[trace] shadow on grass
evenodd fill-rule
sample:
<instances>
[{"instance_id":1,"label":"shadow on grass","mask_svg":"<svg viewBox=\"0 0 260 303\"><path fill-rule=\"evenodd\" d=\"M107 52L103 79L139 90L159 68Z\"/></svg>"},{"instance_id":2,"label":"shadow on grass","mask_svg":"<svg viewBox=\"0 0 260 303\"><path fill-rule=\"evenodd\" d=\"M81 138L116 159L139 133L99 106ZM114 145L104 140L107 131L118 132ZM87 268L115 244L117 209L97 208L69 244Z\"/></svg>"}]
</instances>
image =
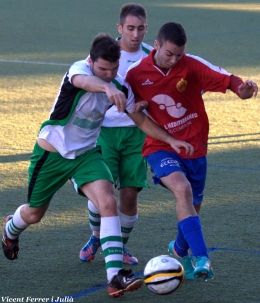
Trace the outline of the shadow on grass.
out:
<instances>
[{"instance_id":1,"label":"shadow on grass","mask_svg":"<svg viewBox=\"0 0 260 303\"><path fill-rule=\"evenodd\" d=\"M8 155L0 155L0 163L19 162L20 161L30 161L31 155L33 154L29 153L25 153L25 154Z\"/></svg>"}]
</instances>

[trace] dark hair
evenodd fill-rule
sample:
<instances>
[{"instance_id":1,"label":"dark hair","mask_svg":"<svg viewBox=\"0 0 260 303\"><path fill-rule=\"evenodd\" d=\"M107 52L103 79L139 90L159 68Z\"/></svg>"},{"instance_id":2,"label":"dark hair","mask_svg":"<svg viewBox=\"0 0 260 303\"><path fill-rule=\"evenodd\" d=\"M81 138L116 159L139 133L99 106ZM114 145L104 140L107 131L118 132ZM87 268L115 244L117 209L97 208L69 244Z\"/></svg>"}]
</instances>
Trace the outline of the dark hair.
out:
<instances>
[{"instance_id":1,"label":"dark hair","mask_svg":"<svg viewBox=\"0 0 260 303\"><path fill-rule=\"evenodd\" d=\"M180 47L186 44L187 40L186 32L185 31L181 24L173 22L169 22L169 23L164 24L159 30L157 37L157 40L161 46L164 42L168 41Z\"/></svg>"},{"instance_id":2,"label":"dark hair","mask_svg":"<svg viewBox=\"0 0 260 303\"><path fill-rule=\"evenodd\" d=\"M146 19L146 12L145 8L141 5L136 3L127 3L121 7L120 16L120 20L119 20L122 27L125 22L125 20L128 15L132 15L139 18L144 17L142 18Z\"/></svg>"},{"instance_id":3,"label":"dark hair","mask_svg":"<svg viewBox=\"0 0 260 303\"><path fill-rule=\"evenodd\" d=\"M115 62L120 59L120 47L117 41L113 38L112 38L110 34L102 33L100 33L93 39L90 50L90 57L92 60L94 62L98 60L98 58L111 62Z\"/></svg>"}]
</instances>

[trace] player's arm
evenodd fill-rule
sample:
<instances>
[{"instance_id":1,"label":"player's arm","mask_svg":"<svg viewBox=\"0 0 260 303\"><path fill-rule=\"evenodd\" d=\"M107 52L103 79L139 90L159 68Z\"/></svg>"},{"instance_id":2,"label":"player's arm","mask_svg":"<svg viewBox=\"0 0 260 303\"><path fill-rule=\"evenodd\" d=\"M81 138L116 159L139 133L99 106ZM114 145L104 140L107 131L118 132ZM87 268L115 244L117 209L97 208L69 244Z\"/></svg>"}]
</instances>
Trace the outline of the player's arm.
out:
<instances>
[{"instance_id":1,"label":"player's arm","mask_svg":"<svg viewBox=\"0 0 260 303\"><path fill-rule=\"evenodd\" d=\"M124 112L126 105L126 98L124 93L119 90L112 84L108 82L104 81L98 77L94 76L90 76L79 74L72 76L72 81L73 85L86 91L96 93L101 92L106 93L107 96L113 105L114 104L117 108L119 113L120 112Z\"/></svg>"},{"instance_id":2,"label":"player's arm","mask_svg":"<svg viewBox=\"0 0 260 303\"><path fill-rule=\"evenodd\" d=\"M246 80L244 83L239 85L238 89L238 93L241 99L247 99L252 97L252 96L256 97L258 92L258 87L256 83L251 80Z\"/></svg>"},{"instance_id":3,"label":"player's arm","mask_svg":"<svg viewBox=\"0 0 260 303\"><path fill-rule=\"evenodd\" d=\"M252 96L256 97L258 92L258 88L257 84L254 81L250 80L246 80L244 83L242 79L234 75L231 75L230 78L230 84L229 88L235 93L242 99L248 99L252 97Z\"/></svg>"},{"instance_id":4,"label":"player's arm","mask_svg":"<svg viewBox=\"0 0 260 303\"><path fill-rule=\"evenodd\" d=\"M184 141L181 141L176 139L172 136L165 130L148 117L142 112L138 112L136 113L128 114L129 116L141 130L147 134L147 135L156 139L164 142L168 144L178 153L180 153L180 148L185 148L186 152L186 154L191 155L194 153L194 149L192 145Z\"/></svg>"},{"instance_id":5,"label":"player's arm","mask_svg":"<svg viewBox=\"0 0 260 303\"><path fill-rule=\"evenodd\" d=\"M147 108L148 106L148 102L146 101L138 101L140 102L136 102L133 109L132 113L140 112Z\"/></svg>"}]
</instances>

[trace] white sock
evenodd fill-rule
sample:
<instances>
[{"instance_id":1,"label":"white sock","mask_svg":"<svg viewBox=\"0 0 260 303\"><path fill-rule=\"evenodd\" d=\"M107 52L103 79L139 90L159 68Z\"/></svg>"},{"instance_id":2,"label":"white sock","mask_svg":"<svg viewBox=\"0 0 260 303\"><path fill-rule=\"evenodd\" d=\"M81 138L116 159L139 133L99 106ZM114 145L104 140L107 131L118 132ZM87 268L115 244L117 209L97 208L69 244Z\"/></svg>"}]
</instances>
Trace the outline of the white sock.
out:
<instances>
[{"instance_id":1,"label":"white sock","mask_svg":"<svg viewBox=\"0 0 260 303\"><path fill-rule=\"evenodd\" d=\"M101 217L100 239L105 259L107 274L107 280L109 281L117 274L119 270L123 268L123 259L122 250L123 246L121 232L119 216L113 216L111 217Z\"/></svg>"},{"instance_id":2,"label":"white sock","mask_svg":"<svg viewBox=\"0 0 260 303\"><path fill-rule=\"evenodd\" d=\"M129 216L123 213L118 209L118 213L120 218L121 230L122 234L123 244L125 245L128 241L130 234L131 233L138 218L138 214L137 214L133 216Z\"/></svg>"},{"instance_id":3,"label":"white sock","mask_svg":"<svg viewBox=\"0 0 260 303\"><path fill-rule=\"evenodd\" d=\"M90 227L92 231L100 231L100 216L99 211L95 206L89 199L88 201L88 205L89 221Z\"/></svg>"},{"instance_id":4,"label":"white sock","mask_svg":"<svg viewBox=\"0 0 260 303\"><path fill-rule=\"evenodd\" d=\"M12 239L16 239L30 224L25 223L21 217L20 213L20 209L26 204L22 205L15 211L15 212L11 220L9 220L6 224L6 233L8 238L12 240Z\"/></svg>"}]
</instances>

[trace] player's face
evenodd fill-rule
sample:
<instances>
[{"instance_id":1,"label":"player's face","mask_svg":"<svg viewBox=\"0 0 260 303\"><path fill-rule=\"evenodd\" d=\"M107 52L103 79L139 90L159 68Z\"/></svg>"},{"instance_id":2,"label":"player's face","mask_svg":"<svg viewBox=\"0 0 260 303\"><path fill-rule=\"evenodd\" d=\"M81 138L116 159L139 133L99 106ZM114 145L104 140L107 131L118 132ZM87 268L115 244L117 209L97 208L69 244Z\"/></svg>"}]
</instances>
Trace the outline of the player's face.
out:
<instances>
[{"instance_id":1,"label":"player's face","mask_svg":"<svg viewBox=\"0 0 260 303\"><path fill-rule=\"evenodd\" d=\"M156 64L164 68L168 68L169 69L176 65L176 64L181 58L183 54L185 49L185 45L180 47L168 41L164 41L163 45L159 45L159 43L156 39L154 46L156 50L156 52L154 57Z\"/></svg>"},{"instance_id":2,"label":"player's face","mask_svg":"<svg viewBox=\"0 0 260 303\"><path fill-rule=\"evenodd\" d=\"M116 77L119 65L119 60L118 60L115 62L111 62L98 58L97 61L93 62L90 57L88 60L91 70L93 74L106 82L110 82Z\"/></svg>"},{"instance_id":3,"label":"player's face","mask_svg":"<svg viewBox=\"0 0 260 303\"><path fill-rule=\"evenodd\" d=\"M145 35L147 31L147 27L146 20L142 17L138 18L138 17L132 15L128 15L125 20L125 22L123 25L119 24L117 25L118 29L118 32L121 34L120 45L122 49L128 52L135 52L139 50L141 42L142 42Z\"/></svg>"}]
</instances>

